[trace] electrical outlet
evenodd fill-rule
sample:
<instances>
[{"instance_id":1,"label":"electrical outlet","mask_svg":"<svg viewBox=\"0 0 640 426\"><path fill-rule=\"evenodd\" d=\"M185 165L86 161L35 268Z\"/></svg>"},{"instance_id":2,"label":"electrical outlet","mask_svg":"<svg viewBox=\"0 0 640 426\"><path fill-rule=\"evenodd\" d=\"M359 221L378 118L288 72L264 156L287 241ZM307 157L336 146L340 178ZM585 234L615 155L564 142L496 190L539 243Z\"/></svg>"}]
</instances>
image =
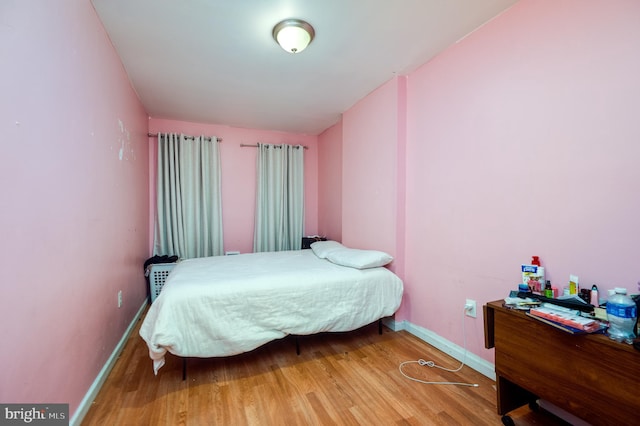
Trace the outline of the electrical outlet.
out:
<instances>
[{"instance_id":1,"label":"electrical outlet","mask_svg":"<svg viewBox=\"0 0 640 426\"><path fill-rule=\"evenodd\" d=\"M465 315L475 318L477 317L476 310L476 300L466 299L465 305L464 310L465 308Z\"/></svg>"},{"instance_id":2,"label":"electrical outlet","mask_svg":"<svg viewBox=\"0 0 640 426\"><path fill-rule=\"evenodd\" d=\"M119 291L118 292L117 298L118 308L120 308L122 306L123 302L122 294L122 290L121 290Z\"/></svg>"}]
</instances>

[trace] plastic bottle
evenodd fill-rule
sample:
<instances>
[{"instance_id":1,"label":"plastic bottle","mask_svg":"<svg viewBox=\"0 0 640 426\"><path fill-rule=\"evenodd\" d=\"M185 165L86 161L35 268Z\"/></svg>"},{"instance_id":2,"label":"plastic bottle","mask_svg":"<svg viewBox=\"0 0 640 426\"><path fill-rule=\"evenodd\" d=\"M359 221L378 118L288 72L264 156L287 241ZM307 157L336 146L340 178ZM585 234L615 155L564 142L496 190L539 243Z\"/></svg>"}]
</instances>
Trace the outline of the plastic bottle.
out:
<instances>
[{"instance_id":1,"label":"plastic bottle","mask_svg":"<svg viewBox=\"0 0 640 426\"><path fill-rule=\"evenodd\" d=\"M600 306L599 305L599 300L598 289L596 285L594 284L592 287L590 295L590 304L596 307Z\"/></svg>"},{"instance_id":2,"label":"plastic bottle","mask_svg":"<svg viewBox=\"0 0 640 426\"><path fill-rule=\"evenodd\" d=\"M545 289L544 293L545 297L549 298L553 298L553 292L550 280L547 280L545 285Z\"/></svg>"},{"instance_id":3,"label":"plastic bottle","mask_svg":"<svg viewBox=\"0 0 640 426\"><path fill-rule=\"evenodd\" d=\"M607 333L611 339L621 342L632 344L635 334L634 328L637 316L637 308L635 303L626 293L626 289L622 288L615 288L615 294L608 299L606 307L607 315L609 326Z\"/></svg>"}]
</instances>

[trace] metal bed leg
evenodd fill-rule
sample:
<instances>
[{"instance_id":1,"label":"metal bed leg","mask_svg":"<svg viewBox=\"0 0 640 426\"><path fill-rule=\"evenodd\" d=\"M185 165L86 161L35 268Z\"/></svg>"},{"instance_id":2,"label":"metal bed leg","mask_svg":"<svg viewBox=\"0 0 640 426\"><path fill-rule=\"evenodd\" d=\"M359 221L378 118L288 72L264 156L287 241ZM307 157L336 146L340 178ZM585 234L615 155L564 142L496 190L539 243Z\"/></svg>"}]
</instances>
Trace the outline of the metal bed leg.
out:
<instances>
[{"instance_id":1,"label":"metal bed leg","mask_svg":"<svg viewBox=\"0 0 640 426\"><path fill-rule=\"evenodd\" d=\"M382 323L382 319L380 318L378 321L378 331L379 335L382 335L383 333Z\"/></svg>"},{"instance_id":2,"label":"metal bed leg","mask_svg":"<svg viewBox=\"0 0 640 426\"><path fill-rule=\"evenodd\" d=\"M182 376L182 380L185 381L186 379L187 364L187 360L186 357L183 357L183 363Z\"/></svg>"}]
</instances>

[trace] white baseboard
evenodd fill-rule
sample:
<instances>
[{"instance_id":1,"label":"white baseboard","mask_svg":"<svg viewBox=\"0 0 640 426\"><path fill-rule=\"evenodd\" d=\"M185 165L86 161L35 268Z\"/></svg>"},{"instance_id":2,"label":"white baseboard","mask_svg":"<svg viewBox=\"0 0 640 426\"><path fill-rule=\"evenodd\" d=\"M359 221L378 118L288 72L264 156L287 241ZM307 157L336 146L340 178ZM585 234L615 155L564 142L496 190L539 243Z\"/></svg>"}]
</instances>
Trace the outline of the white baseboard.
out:
<instances>
[{"instance_id":1,"label":"white baseboard","mask_svg":"<svg viewBox=\"0 0 640 426\"><path fill-rule=\"evenodd\" d=\"M495 369L495 365L476 355L467 351L463 348L429 330L406 321L397 322L393 319L386 319L382 321L386 326L395 331L405 330L424 341L461 362L475 370L494 381L496 380Z\"/></svg>"},{"instance_id":2,"label":"white baseboard","mask_svg":"<svg viewBox=\"0 0 640 426\"><path fill-rule=\"evenodd\" d=\"M112 353L91 386L72 417L70 420L70 426L80 426L83 419L89 410L93 402L116 362L137 322L146 308L148 301L146 298Z\"/></svg>"}]
</instances>

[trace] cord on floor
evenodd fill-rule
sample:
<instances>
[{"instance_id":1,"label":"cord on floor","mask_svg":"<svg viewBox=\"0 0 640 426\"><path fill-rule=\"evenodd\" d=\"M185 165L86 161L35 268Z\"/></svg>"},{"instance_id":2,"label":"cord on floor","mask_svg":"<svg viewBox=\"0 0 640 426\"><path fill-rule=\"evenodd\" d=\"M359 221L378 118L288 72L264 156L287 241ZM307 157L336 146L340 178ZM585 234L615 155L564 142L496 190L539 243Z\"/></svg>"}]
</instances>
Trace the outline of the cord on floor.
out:
<instances>
[{"instance_id":1,"label":"cord on floor","mask_svg":"<svg viewBox=\"0 0 640 426\"><path fill-rule=\"evenodd\" d=\"M406 378L413 381L424 384L441 385L451 385L475 387L480 387L476 384L458 382L436 381L427 381L410 376L403 371L403 366L414 363L431 368L438 368L450 372L457 372L461 370L465 364L467 351L466 344L465 316L463 310L463 318L462 322L463 330L463 336L464 346L463 359L460 365L457 369L449 369L438 365L431 361L425 361L423 358L416 361L408 361L402 362L399 366L400 373Z\"/></svg>"}]
</instances>

